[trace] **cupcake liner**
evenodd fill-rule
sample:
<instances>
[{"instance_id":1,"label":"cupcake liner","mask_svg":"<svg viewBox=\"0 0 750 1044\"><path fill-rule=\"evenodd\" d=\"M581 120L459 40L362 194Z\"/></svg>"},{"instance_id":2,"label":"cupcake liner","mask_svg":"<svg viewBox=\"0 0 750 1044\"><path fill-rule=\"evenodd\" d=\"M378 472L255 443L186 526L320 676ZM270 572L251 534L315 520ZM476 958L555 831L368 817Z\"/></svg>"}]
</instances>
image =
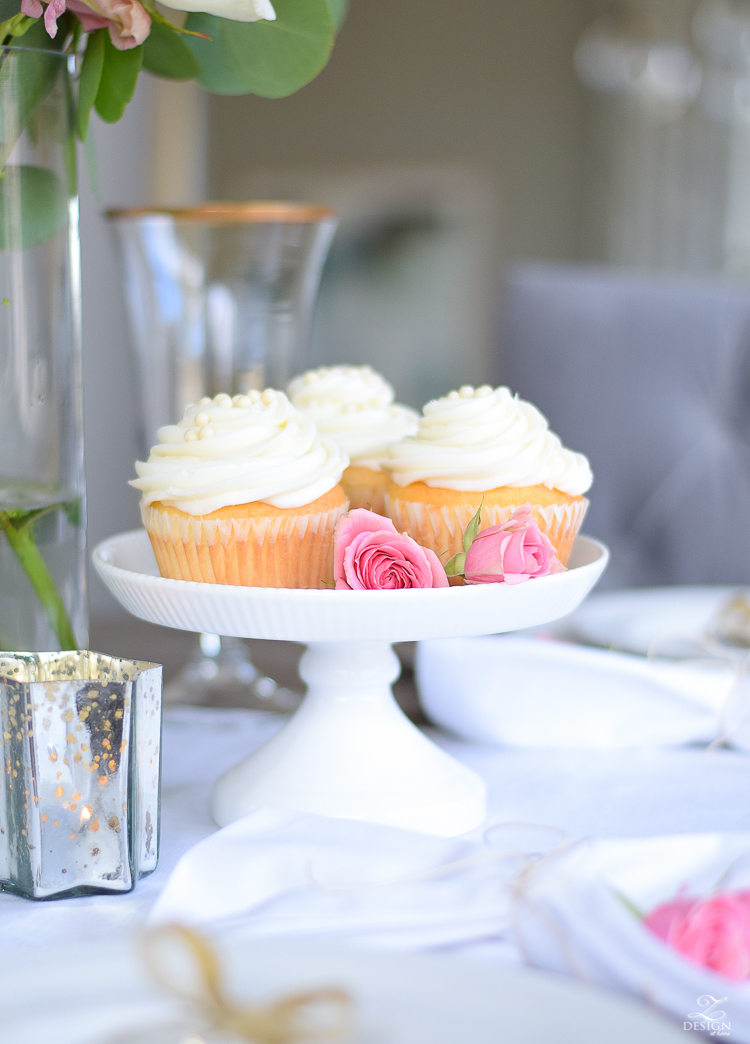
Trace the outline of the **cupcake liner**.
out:
<instances>
[{"instance_id":1,"label":"cupcake liner","mask_svg":"<svg viewBox=\"0 0 750 1044\"><path fill-rule=\"evenodd\" d=\"M333 582L333 538L336 521L347 510L344 504L327 511L307 515L301 514L223 519L199 518L177 514L153 505L142 507L143 523L148 532L161 576L174 579L244 586L320 589L324 581Z\"/></svg>"},{"instance_id":2,"label":"cupcake liner","mask_svg":"<svg viewBox=\"0 0 750 1044\"><path fill-rule=\"evenodd\" d=\"M443 563L461 551L464 530L478 509L470 504L441 505L403 499L390 493L385 496L386 511L398 530L411 536L421 545L431 549L440 556ZM557 559L566 566L589 503L586 498L571 502L544 506L532 504L533 515L541 531L547 535L555 548ZM526 500L516 505L485 505L482 510L482 529L506 522L516 508L523 507Z\"/></svg>"},{"instance_id":3,"label":"cupcake liner","mask_svg":"<svg viewBox=\"0 0 750 1044\"><path fill-rule=\"evenodd\" d=\"M364 508L382 515L386 515L385 502L385 492L390 480L386 473L359 465L351 465L344 472L341 479L341 484L350 502L350 510Z\"/></svg>"}]
</instances>

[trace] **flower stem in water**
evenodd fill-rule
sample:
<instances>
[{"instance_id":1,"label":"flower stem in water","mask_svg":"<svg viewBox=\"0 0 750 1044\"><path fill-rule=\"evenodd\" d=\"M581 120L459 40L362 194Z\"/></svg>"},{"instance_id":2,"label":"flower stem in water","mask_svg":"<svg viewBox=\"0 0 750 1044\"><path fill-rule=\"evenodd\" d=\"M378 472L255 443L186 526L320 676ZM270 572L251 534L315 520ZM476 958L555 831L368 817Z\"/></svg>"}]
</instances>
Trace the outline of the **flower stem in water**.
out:
<instances>
[{"instance_id":1,"label":"flower stem in water","mask_svg":"<svg viewBox=\"0 0 750 1044\"><path fill-rule=\"evenodd\" d=\"M49 508L28 510L13 509L0 512L0 530L4 531L10 545L36 592L46 612L50 624L59 641L61 650L78 649L73 629L64 604L45 562L35 542L33 532L33 522L41 513Z\"/></svg>"}]
</instances>

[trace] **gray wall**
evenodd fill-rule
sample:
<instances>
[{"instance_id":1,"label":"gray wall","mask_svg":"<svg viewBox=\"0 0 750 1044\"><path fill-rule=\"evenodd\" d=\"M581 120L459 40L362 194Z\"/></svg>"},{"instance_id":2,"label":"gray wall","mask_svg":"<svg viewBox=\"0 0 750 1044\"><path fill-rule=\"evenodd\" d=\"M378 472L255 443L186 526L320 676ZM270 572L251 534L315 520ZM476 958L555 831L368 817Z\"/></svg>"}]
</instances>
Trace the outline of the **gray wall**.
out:
<instances>
[{"instance_id":1,"label":"gray wall","mask_svg":"<svg viewBox=\"0 0 750 1044\"><path fill-rule=\"evenodd\" d=\"M81 224L83 307L84 407L88 518L88 545L90 550L104 537L139 526L138 494L127 485L136 455L135 411L136 399L130 367L128 334L120 278L112 235L103 213L107 206L136 204L149 199L151 192L150 89L154 84L143 76L135 97L121 122L111 127L94 118L93 125L99 198L95 195L81 154L79 173ZM124 614L91 570L89 578L91 613L118 616Z\"/></svg>"},{"instance_id":2,"label":"gray wall","mask_svg":"<svg viewBox=\"0 0 750 1044\"><path fill-rule=\"evenodd\" d=\"M180 205L203 198L205 181L205 94L195 84L166 82L142 73L135 96L118 125L106 125L94 115L92 121L97 186L93 186L81 154L79 172L81 224L83 311L84 407L89 550L105 537L139 526L138 493L128 486L137 454L136 424L138 395L131 366L129 338L120 275L113 234L104 215L105 209L153 203ZM90 570L90 602L92 618L130 619Z\"/></svg>"},{"instance_id":3,"label":"gray wall","mask_svg":"<svg viewBox=\"0 0 750 1044\"><path fill-rule=\"evenodd\" d=\"M503 201L502 254L512 256L568 259L577 256L580 172L585 114L583 92L576 81L572 60L574 45L591 16L590 0L465 0L459 5L439 0L351 0L349 14L327 69L312 83L289 99L271 100L249 97L209 99L209 193L215 197L231 198L231 184L238 170L251 169L253 164L422 160L426 159L471 161L494 180Z\"/></svg>"}]
</instances>

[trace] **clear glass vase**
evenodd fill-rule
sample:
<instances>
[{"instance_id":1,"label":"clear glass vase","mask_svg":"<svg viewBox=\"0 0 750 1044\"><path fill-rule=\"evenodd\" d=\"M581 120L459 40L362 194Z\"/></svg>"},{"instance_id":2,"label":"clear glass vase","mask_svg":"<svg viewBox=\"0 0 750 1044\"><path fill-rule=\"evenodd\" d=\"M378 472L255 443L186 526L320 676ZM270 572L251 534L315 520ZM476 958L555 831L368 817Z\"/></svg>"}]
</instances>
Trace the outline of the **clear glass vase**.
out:
<instances>
[{"instance_id":1,"label":"clear glass vase","mask_svg":"<svg viewBox=\"0 0 750 1044\"><path fill-rule=\"evenodd\" d=\"M71 83L74 59L59 52L5 47L0 53L0 413L4 425L0 445L0 650L53 651L87 645L84 548L85 517L81 375L81 325L78 209Z\"/></svg>"},{"instance_id":2,"label":"clear glass vase","mask_svg":"<svg viewBox=\"0 0 750 1044\"><path fill-rule=\"evenodd\" d=\"M109 211L118 240L141 404L140 452L145 460L159 427L177 421L188 403L222 392L237 394L270 386L283 389L291 377L309 366L310 328L322 270L337 223L329 208L301 203L265 202L261 203L216 203L181 209L145 208ZM241 641L204 635L193 659L177 680L165 688L165 700L209 704L231 692L233 702L289 710L294 696L255 670Z\"/></svg>"}]
</instances>

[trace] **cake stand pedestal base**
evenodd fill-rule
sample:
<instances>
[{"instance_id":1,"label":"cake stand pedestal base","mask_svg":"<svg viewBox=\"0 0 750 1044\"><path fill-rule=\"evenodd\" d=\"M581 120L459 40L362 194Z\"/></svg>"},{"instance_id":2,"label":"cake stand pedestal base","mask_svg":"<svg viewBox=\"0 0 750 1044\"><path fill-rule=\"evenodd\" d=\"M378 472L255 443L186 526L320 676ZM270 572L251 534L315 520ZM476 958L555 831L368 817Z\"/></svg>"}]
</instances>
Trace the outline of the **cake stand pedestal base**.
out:
<instances>
[{"instance_id":1,"label":"cake stand pedestal base","mask_svg":"<svg viewBox=\"0 0 750 1044\"><path fill-rule=\"evenodd\" d=\"M573 611L593 587L608 562L607 548L588 537L578 537L566 571L521 584L483 584L431 589L349 591L244 587L160 578L147 533L138 531L111 538L94 550L93 563L110 590L128 610L143 619L179 629L248 638L294 641L309 644L299 670L309 689L300 709L274 739L222 776L214 789L213 814L223 826L265 805L374 822L446 837L465 833L481 824L485 815L485 787L479 777L438 748L405 717L394 701L390 687L400 668L389 643L508 632L551 622Z\"/></svg>"},{"instance_id":2,"label":"cake stand pedestal base","mask_svg":"<svg viewBox=\"0 0 750 1044\"><path fill-rule=\"evenodd\" d=\"M400 664L389 643L348 641L310 643L300 663L300 675L309 687L304 702L287 725L264 746L224 774L215 785L212 812L217 824L224 826L266 804L330 816L360 819L447 837L459 835L480 825L486 814L485 784L478 776L434 745L407 719L394 700L390 685L399 676Z\"/></svg>"}]
</instances>

